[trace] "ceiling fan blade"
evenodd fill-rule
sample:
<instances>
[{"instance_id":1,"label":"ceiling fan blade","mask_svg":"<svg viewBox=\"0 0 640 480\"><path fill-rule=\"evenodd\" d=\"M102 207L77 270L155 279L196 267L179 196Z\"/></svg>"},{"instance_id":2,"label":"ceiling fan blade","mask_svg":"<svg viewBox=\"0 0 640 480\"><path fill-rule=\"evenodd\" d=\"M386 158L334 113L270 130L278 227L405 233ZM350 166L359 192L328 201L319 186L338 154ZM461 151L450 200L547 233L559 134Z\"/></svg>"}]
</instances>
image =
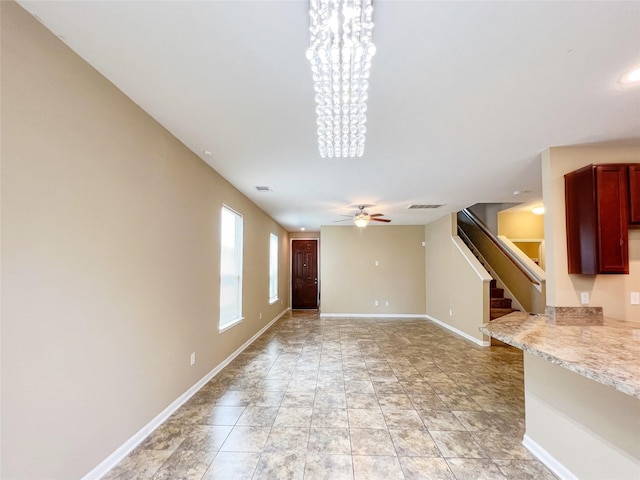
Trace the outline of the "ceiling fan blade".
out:
<instances>
[{"instance_id":1,"label":"ceiling fan blade","mask_svg":"<svg viewBox=\"0 0 640 480\"><path fill-rule=\"evenodd\" d=\"M374 214L370 214L370 217L379 217L384 216L384 214L378 213Z\"/></svg>"},{"instance_id":2,"label":"ceiling fan blade","mask_svg":"<svg viewBox=\"0 0 640 480\"><path fill-rule=\"evenodd\" d=\"M388 223L392 221L390 219L376 218L372 218L369 220L374 221L383 222Z\"/></svg>"},{"instance_id":3,"label":"ceiling fan blade","mask_svg":"<svg viewBox=\"0 0 640 480\"><path fill-rule=\"evenodd\" d=\"M347 218L349 219L342 219L333 221L333 223L335 223L347 221L351 220L351 218Z\"/></svg>"}]
</instances>

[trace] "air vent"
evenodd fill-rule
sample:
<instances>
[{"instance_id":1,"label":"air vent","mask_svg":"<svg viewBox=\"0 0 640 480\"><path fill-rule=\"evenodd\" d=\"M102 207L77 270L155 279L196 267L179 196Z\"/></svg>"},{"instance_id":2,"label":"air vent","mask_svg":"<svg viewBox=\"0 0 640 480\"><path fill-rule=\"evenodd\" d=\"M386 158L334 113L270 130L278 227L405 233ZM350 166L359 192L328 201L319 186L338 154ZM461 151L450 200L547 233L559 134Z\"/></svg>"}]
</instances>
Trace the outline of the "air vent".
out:
<instances>
[{"instance_id":1,"label":"air vent","mask_svg":"<svg viewBox=\"0 0 640 480\"><path fill-rule=\"evenodd\" d=\"M409 209L436 209L441 207L445 204L412 204L407 207Z\"/></svg>"},{"instance_id":2,"label":"air vent","mask_svg":"<svg viewBox=\"0 0 640 480\"><path fill-rule=\"evenodd\" d=\"M258 192L271 192L272 190L267 186L257 186L255 187Z\"/></svg>"}]
</instances>

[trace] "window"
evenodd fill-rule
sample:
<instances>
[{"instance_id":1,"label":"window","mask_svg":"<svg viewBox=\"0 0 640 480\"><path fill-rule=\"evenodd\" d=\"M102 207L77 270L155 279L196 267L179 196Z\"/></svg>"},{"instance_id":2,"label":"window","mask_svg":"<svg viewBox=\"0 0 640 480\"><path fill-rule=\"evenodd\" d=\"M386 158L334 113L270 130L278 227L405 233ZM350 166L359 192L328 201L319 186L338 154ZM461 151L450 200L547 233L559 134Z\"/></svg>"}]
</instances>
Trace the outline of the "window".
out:
<instances>
[{"instance_id":1,"label":"window","mask_svg":"<svg viewBox=\"0 0 640 480\"><path fill-rule=\"evenodd\" d=\"M220 332L234 325L242 320L242 276L243 230L242 216L223 205L221 217L221 256L220 271L221 275L220 294L220 317L219 326Z\"/></svg>"},{"instance_id":2,"label":"window","mask_svg":"<svg viewBox=\"0 0 640 480\"><path fill-rule=\"evenodd\" d=\"M269 258L270 262L269 273L269 299L270 303L275 303L278 299L278 237L272 233L270 235L270 254Z\"/></svg>"}]
</instances>

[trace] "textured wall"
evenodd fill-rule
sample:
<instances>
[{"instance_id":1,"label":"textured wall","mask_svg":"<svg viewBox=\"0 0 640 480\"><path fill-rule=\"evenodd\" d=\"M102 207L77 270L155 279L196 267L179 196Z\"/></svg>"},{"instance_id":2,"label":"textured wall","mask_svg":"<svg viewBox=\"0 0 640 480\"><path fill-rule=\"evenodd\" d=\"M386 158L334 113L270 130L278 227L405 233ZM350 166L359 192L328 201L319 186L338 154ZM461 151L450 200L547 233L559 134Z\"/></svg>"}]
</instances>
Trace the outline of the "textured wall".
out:
<instances>
[{"instance_id":1,"label":"textured wall","mask_svg":"<svg viewBox=\"0 0 640 480\"><path fill-rule=\"evenodd\" d=\"M590 292L590 306L602 306L606 317L640 322L640 305L630 305L630 291L640 291L640 229L629 230L629 275L569 275L567 265L566 226L564 188L564 174L590 164L619 163L640 163L640 147L583 146L585 147L558 147L547 150L542 157L543 198L546 209L545 216L545 228L547 287L547 304L554 306L580 306L580 292Z\"/></svg>"},{"instance_id":2,"label":"textured wall","mask_svg":"<svg viewBox=\"0 0 640 480\"><path fill-rule=\"evenodd\" d=\"M363 229L353 226L323 226L321 230L321 306L323 314L344 314L342 313L391 315L398 314L425 314L425 290L424 233L424 226L370 226ZM377 299L379 306L374 304Z\"/></svg>"},{"instance_id":3,"label":"textured wall","mask_svg":"<svg viewBox=\"0 0 640 480\"><path fill-rule=\"evenodd\" d=\"M1 2L2 174L2 479L66 479L84 476L287 307L289 295L289 243L288 234L14 2ZM244 215L245 251L244 322L219 335L219 218L223 202ZM284 303L268 305L269 232L277 233L281 242L279 294ZM197 363L190 367L190 352L196 352Z\"/></svg>"}]
</instances>

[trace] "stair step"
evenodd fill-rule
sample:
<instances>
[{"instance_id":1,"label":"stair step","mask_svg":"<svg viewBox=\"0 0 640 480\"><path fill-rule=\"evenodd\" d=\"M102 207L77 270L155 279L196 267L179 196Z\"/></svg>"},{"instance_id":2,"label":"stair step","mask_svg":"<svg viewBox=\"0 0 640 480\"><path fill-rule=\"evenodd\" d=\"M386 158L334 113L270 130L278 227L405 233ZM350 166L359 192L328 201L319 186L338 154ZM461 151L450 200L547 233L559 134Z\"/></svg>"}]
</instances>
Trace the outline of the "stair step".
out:
<instances>
[{"instance_id":1,"label":"stair step","mask_svg":"<svg viewBox=\"0 0 640 480\"><path fill-rule=\"evenodd\" d=\"M500 288L491 288L490 295L491 298L504 298L504 289Z\"/></svg>"},{"instance_id":2,"label":"stair step","mask_svg":"<svg viewBox=\"0 0 640 480\"><path fill-rule=\"evenodd\" d=\"M516 311L518 311L518 310L511 308L491 308L490 311L490 320L494 320L495 319Z\"/></svg>"},{"instance_id":3,"label":"stair step","mask_svg":"<svg viewBox=\"0 0 640 480\"><path fill-rule=\"evenodd\" d=\"M512 300L508 298L491 298L490 300L490 304L491 308L511 308Z\"/></svg>"},{"instance_id":4,"label":"stair step","mask_svg":"<svg viewBox=\"0 0 640 480\"><path fill-rule=\"evenodd\" d=\"M493 278L490 282L490 288L492 289L497 288L497 281L494 279Z\"/></svg>"}]
</instances>

